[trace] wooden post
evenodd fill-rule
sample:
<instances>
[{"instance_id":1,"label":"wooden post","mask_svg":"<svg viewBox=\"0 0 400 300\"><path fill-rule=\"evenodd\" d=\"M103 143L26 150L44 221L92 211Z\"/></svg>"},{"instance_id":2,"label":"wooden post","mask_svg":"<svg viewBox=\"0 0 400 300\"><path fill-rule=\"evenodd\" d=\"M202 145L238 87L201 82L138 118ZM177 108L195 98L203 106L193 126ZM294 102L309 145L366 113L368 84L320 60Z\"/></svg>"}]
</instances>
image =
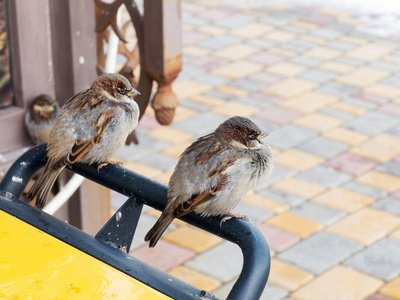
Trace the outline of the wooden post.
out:
<instances>
[{"instance_id":1,"label":"wooden post","mask_svg":"<svg viewBox=\"0 0 400 300\"><path fill-rule=\"evenodd\" d=\"M182 45L182 34L180 0L154 0L152 1L144 1L144 31L145 69L158 84L158 89L153 98L152 105L156 113L156 117L159 123L165 125L169 125L173 120L176 108L179 102L171 87L171 83L175 80L182 68L182 55L181 51Z\"/></svg>"},{"instance_id":2,"label":"wooden post","mask_svg":"<svg viewBox=\"0 0 400 300\"><path fill-rule=\"evenodd\" d=\"M14 106L0 110L0 128L3 129L1 133L2 140L0 146L0 154L10 153L30 144L30 140L24 126L24 118L25 110L28 106L30 101L37 96L44 93L54 96L54 80L52 64L51 42L50 35L47 33L50 27L49 10L49 5L48 1L36 0L16 0L12 1L8 1L8 17L11 63L11 72Z\"/></svg>"}]
</instances>

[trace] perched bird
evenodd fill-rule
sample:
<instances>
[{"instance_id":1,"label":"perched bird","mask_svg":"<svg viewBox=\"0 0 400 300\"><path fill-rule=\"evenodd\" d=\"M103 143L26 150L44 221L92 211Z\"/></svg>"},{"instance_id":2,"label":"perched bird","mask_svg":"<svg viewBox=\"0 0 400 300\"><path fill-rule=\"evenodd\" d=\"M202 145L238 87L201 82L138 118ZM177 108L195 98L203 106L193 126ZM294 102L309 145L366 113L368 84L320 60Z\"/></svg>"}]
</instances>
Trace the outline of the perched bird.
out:
<instances>
[{"instance_id":1,"label":"perched bird","mask_svg":"<svg viewBox=\"0 0 400 300\"><path fill-rule=\"evenodd\" d=\"M59 105L53 98L48 95L43 94L35 98L32 102L29 109L26 111L25 118L25 124L29 135L31 139L34 144L40 144L48 142L50 132L55 120L57 114L59 109Z\"/></svg>"},{"instance_id":2,"label":"perched bird","mask_svg":"<svg viewBox=\"0 0 400 300\"><path fill-rule=\"evenodd\" d=\"M247 218L245 216L237 215L231 212L250 189L260 182L267 180L273 168L273 157L270 147L260 140L269 134L261 131L256 124L247 118L235 116L225 121L212 133L200 138L193 143L183 152L169 182L168 201L165 209L158 220L145 237L145 241L150 241L149 246L154 247L173 219L187 214L193 211L205 217L210 216L223 216L228 214L221 222L233 217Z\"/></svg>"},{"instance_id":3,"label":"perched bird","mask_svg":"<svg viewBox=\"0 0 400 300\"><path fill-rule=\"evenodd\" d=\"M50 133L47 149L48 160L43 172L28 192L27 196L30 201L36 200L36 206L42 209L45 204L50 190L59 173L67 166L77 162L87 164L100 163L99 168L105 165L119 163L108 160L124 143L128 135L137 126L139 114L138 104L131 98L140 93L132 88L130 83L124 76L117 74L108 73L100 75L93 83L90 88L79 93L68 100L61 108L57 116L53 127Z\"/></svg>"}]
</instances>

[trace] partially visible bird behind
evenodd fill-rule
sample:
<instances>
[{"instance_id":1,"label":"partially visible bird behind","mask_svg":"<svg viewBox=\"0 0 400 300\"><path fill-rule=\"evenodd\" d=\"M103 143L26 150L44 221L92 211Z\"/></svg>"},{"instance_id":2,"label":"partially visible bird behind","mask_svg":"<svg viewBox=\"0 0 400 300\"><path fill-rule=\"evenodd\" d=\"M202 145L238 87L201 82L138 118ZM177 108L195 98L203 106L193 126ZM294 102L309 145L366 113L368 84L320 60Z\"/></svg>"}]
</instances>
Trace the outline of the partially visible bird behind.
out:
<instances>
[{"instance_id":1,"label":"partially visible bird behind","mask_svg":"<svg viewBox=\"0 0 400 300\"><path fill-rule=\"evenodd\" d=\"M47 143L49 138L50 132L52 128L57 114L59 110L59 105L51 96L43 94L36 97L32 102L29 108L25 114L25 125L29 135L33 143L37 145L43 143Z\"/></svg>"},{"instance_id":2,"label":"partially visible bird behind","mask_svg":"<svg viewBox=\"0 0 400 300\"><path fill-rule=\"evenodd\" d=\"M52 186L59 173L67 166L77 162L87 164L100 163L99 168L105 165L118 163L109 160L124 143L129 133L135 129L138 123L139 111L138 104L131 98L140 93L133 88L128 80L122 75L110 73L99 75L90 88L79 93L68 100L60 109L50 134L47 149L48 160L43 172L28 192L27 196L29 200L36 201L36 206L42 209L45 204Z\"/></svg>"},{"instance_id":3,"label":"partially visible bird behind","mask_svg":"<svg viewBox=\"0 0 400 300\"><path fill-rule=\"evenodd\" d=\"M273 169L273 157L270 147L260 140L269 134L262 132L257 125L247 118L235 116L225 121L212 133L202 137L197 140L183 152L169 182L168 201L165 209L158 220L145 237L145 241L149 241L149 247L154 247L162 235L174 218L183 216L193 211L205 217L210 216L225 216L221 222L233 217L247 218L245 216L237 215L231 212L250 189L260 182L267 180Z\"/></svg>"}]
</instances>

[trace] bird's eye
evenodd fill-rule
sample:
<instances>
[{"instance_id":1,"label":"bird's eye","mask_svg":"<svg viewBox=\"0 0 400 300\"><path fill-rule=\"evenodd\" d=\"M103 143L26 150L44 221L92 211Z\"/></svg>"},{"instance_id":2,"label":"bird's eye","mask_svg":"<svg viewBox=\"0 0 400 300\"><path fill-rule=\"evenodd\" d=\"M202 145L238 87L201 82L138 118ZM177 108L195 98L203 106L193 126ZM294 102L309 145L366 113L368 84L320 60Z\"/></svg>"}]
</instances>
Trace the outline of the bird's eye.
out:
<instances>
[{"instance_id":1,"label":"bird's eye","mask_svg":"<svg viewBox=\"0 0 400 300\"><path fill-rule=\"evenodd\" d=\"M125 95L126 93L126 89L124 88L118 88L118 93L122 95Z\"/></svg>"},{"instance_id":2,"label":"bird's eye","mask_svg":"<svg viewBox=\"0 0 400 300\"><path fill-rule=\"evenodd\" d=\"M259 135L256 134L252 134L251 136L250 134L250 139L253 140L257 140L257 136Z\"/></svg>"}]
</instances>

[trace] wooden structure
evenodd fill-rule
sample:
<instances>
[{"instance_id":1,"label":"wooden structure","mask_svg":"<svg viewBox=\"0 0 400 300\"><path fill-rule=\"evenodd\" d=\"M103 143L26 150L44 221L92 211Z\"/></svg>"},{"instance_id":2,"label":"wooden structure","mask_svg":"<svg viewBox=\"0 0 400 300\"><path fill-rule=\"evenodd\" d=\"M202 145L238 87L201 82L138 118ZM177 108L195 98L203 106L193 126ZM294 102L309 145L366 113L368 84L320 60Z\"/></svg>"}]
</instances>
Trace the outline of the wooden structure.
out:
<instances>
[{"instance_id":1,"label":"wooden structure","mask_svg":"<svg viewBox=\"0 0 400 300\"><path fill-rule=\"evenodd\" d=\"M107 35L106 31L110 24L119 37L124 40L115 22L118 8L124 4L135 29L138 44L140 71L137 88L143 94L137 99L142 115L149 103L153 81L159 83L153 104L159 122L163 124L171 123L178 102L170 87L172 82L181 70L181 30L179 1L150 0L144 2L144 13L141 14L134 0L116 0L106 4L100 0L62 1L39 0L15 0L4 2L7 18L0 21L5 21L8 27L13 105L0 108L0 131L2 139L0 145L0 178L16 158L32 145L24 127L24 114L31 100L41 94L47 94L55 98L61 105L73 95L89 86L97 76L96 67L102 66L103 40ZM92 234L96 233L109 217L109 190L85 179L84 184L66 205L56 215Z\"/></svg>"}]
</instances>

